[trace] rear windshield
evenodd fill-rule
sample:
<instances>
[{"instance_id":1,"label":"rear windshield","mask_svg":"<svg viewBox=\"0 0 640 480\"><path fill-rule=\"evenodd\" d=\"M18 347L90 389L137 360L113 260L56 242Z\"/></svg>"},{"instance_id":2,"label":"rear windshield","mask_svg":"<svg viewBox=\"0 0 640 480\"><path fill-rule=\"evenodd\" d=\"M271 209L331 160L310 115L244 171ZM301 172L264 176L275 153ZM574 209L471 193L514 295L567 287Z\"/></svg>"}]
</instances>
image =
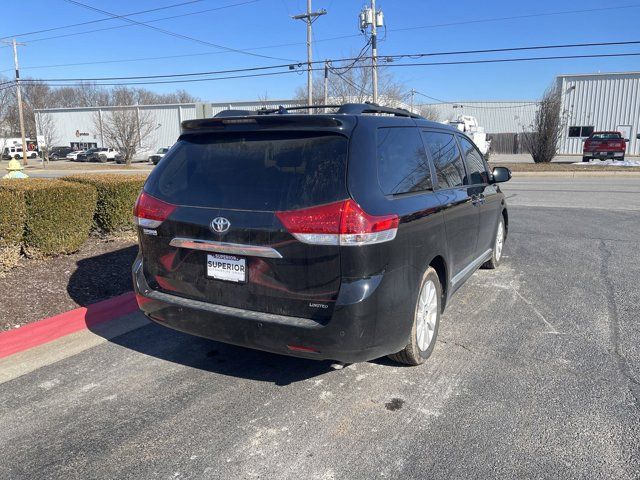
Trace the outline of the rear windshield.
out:
<instances>
[{"instance_id":1,"label":"rear windshield","mask_svg":"<svg viewBox=\"0 0 640 480\"><path fill-rule=\"evenodd\" d=\"M605 140L616 139L620 139L622 138L620 133L612 132L607 132L605 133L596 133L592 134L591 139L596 140Z\"/></svg>"},{"instance_id":2,"label":"rear windshield","mask_svg":"<svg viewBox=\"0 0 640 480\"><path fill-rule=\"evenodd\" d=\"M192 135L180 139L153 171L145 187L146 191L156 197L175 204L184 205L271 211L296 209L330 202L346 198L346 161L348 141L345 137L333 134L317 134L286 132L260 132Z\"/></svg>"}]
</instances>

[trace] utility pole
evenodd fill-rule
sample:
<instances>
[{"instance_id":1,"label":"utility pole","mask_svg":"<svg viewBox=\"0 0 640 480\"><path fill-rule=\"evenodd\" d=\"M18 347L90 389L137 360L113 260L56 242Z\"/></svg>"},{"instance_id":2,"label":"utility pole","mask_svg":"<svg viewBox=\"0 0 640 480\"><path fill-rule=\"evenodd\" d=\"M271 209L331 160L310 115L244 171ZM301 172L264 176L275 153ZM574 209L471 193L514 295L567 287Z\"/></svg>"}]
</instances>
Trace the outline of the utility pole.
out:
<instances>
[{"instance_id":1,"label":"utility pole","mask_svg":"<svg viewBox=\"0 0 640 480\"><path fill-rule=\"evenodd\" d=\"M376 0L371 0L370 7L364 7L359 16L360 24L360 30L364 33L367 27L371 26L371 41L370 39L372 50L372 77L373 103L378 103L378 77L377 32L377 28L384 26L384 18L382 10L376 10Z\"/></svg>"},{"instance_id":2,"label":"utility pole","mask_svg":"<svg viewBox=\"0 0 640 480\"><path fill-rule=\"evenodd\" d=\"M413 114L414 108L414 99L416 91L416 90L412 88L410 91L410 99L411 97L410 104L410 110Z\"/></svg>"},{"instance_id":3,"label":"utility pole","mask_svg":"<svg viewBox=\"0 0 640 480\"><path fill-rule=\"evenodd\" d=\"M371 35L372 57L372 73L373 95L373 103L376 104L378 103L378 83L377 60L377 32L376 25L377 23L376 6L375 0L371 0L371 7L373 20L371 26Z\"/></svg>"},{"instance_id":4,"label":"utility pole","mask_svg":"<svg viewBox=\"0 0 640 480\"><path fill-rule=\"evenodd\" d=\"M13 47L15 72L15 78L17 93L18 110L22 144L22 162L25 167L28 163L27 156L28 152L27 148L26 139L23 109L21 90L20 81L19 66L17 50L17 45L26 45L23 43L18 43L14 38L11 43ZM3 43L9 43L8 41Z\"/></svg>"},{"instance_id":5,"label":"utility pole","mask_svg":"<svg viewBox=\"0 0 640 480\"><path fill-rule=\"evenodd\" d=\"M306 43L307 47L307 81L308 105L313 105L313 92L312 49L312 23L319 17L327 13L328 12L324 9L314 12L312 12L311 0L307 0L307 9L305 14L300 14L290 17L295 20L304 20L307 26L307 39Z\"/></svg>"},{"instance_id":6,"label":"utility pole","mask_svg":"<svg viewBox=\"0 0 640 480\"><path fill-rule=\"evenodd\" d=\"M328 104L328 83L329 65L329 61L325 59L324 68L324 93L323 104L326 105ZM326 106L325 108L325 114L327 111Z\"/></svg>"}]
</instances>

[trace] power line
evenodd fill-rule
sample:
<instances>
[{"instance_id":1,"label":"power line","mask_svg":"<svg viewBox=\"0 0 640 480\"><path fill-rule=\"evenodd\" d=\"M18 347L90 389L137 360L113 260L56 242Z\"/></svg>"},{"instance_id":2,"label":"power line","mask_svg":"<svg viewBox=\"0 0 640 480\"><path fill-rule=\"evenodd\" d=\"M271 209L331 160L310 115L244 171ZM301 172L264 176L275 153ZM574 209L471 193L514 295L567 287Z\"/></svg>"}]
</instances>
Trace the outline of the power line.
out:
<instances>
[{"instance_id":1,"label":"power line","mask_svg":"<svg viewBox=\"0 0 640 480\"><path fill-rule=\"evenodd\" d=\"M217 7L200 10L192 12L168 16L146 21L144 23L156 23L166 20L196 15L204 13L236 7L258 2L263 0L248 0L218 7ZM79 35L94 33L136 26L135 24L127 24L101 28L69 33L32 39L27 42L32 43L61 38L71 37ZM115 18L105 18L105 21L112 20ZM221 52L213 52L216 53L223 53Z\"/></svg>"},{"instance_id":2,"label":"power line","mask_svg":"<svg viewBox=\"0 0 640 480\"><path fill-rule=\"evenodd\" d=\"M393 63L386 66L390 67L404 67L427 66L461 65L497 63L525 62L530 61L560 60L567 59L607 58L624 57L640 56L640 52L633 52L631 53L592 54L580 55L550 56L542 57L526 57L514 58L492 59L473 60L463 61L440 62L420 63L409 63L399 64Z\"/></svg>"},{"instance_id":3,"label":"power line","mask_svg":"<svg viewBox=\"0 0 640 480\"><path fill-rule=\"evenodd\" d=\"M207 52L188 54L182 54L163 56L147 57L111 60L84 62L62 64L42 65L28 67L24 67L21 69L35 69L52 68L72 66L94 65L120 63L136 62L150 60L159 60L180 58L204 56L215 55L229 52L224 51L217 51L213 52ZM303 45L298 41L297 43L291 43L249 48L243 49L249 51L282 47ZM0 70L0 72L4 72L13 71L13 69Z\"/></svg>"},{"instance_id":4,"label":"power line","mask_svg":"<svg viewBox=\"0 0 640 480\"><path fill-rule=\"evenodd\" d=\"M264 58L280 60L291 60L283 58L264 55L225 46L217 44L186 35L171 31L151 25L147 23L134 20L121 15L114 14L110 12L80 2L76 0L63 0L69 3L110 16L110 17L120 19L129 23L148 28L163 34L209 46L225 50L232 52Z\"/></svg>"},{"instance_id":5,"label":"power line","mask_svg":"<svg viewBox=\"0 0 640 480\"><path fill-rule=\"evenodd\" d=\"M497 106L495 107L482 105L470 105L464 102L443 100L423 93L414 89L413 88L412 92L428 99L433 100L440 104L453 104L454 107L458 106L462 108L464 107L468 108L479 109L499 109L520 108L533 105L538 105L538 102L529 102L516 105Z\"/></svg>"},{"instance_id":6,"label":"power line","mask_svg":"<svg viewBox=\"0 0 640 480\"><path fill-rule=\"evenodd\" d=\"M540 45L535 46L515 47L487 49L466 50L395 55L386 55L382 57L383 59L396 58L421 58L431 56L444 56L486 53L513 52L518 51L573 48L633 45L640 44L640 41L621 41L619 42L597 42L566 44ZM21 69L50 68L55 67L89 65L139 61L147 60L166 59L219 54L225 52L206 52L202 53L149 57L114 60L99 61L27 67ZM274 48L286 46L301 45L299 42L268 46L256 47L245 49L246 50L252 50ZM356 57L339 60L342 61L356 61L366 60L370 58L363 56L359 53ZM343 66L334 66L335 69L343 69L349 67ZM313 64L323 63L325 60L312 62ZM317 41L324 41L333 40L331 38ZM368 43L363 49L364 50L368 47ZM12 71L11 68L3 71Z\"/></svg>"},{"instance_id":7,"label":"power line","mask_svg":"<svg viewBox=\"0 0 640 480\"><path fill-rule=\"evenodd\" d=\"M443 56L469 54L527 51L542 49L550 49L573 48L601 46L640 45L640 40L633 41L588 43L545 45L470 50L466 51L433 52L385 55L384 59L415 59L436 56ZM50 78L38 79L42 81L84 81L95 82L111 80L134 80L164 78L210 75L232 73L246 72L279 68L289 68L303 65L303 62L291 63L264 66L240 68L236 69L198 72L136 76L110 77L76 78ZM350 65L330 67L337 73L341 70L345 70L344 73L355 66L360 61L372 58L364 55L369 44L366 44L356 57L332 59L328 59L329 62L351 62ZM426 65L444 65L453 64L476 63L477 61L463 61L430 63ZM589 55L580 57L571 56L567 57L560 56L549 57L550 59L561 58L598 58L607 54L595 54L596 56ZM424 65L419 63L396 64L391 61L386 66L403 66ZM310 63L315 64L324 63L326 60L318 60ZM489 62L492 60L488 59L481 62ZM503 59L498 61L507 61L510 59ZM545 57L530 57L535 59ZM624 54L615 54L619 56Z\"/></svg>"},{"instance_id":8,"label":"power line","mask_svg":"<svg viewBox=\"0 0 640 480\"><path fill-rule=\"evenodd\" d=\"M111 18L103 18L99 19L87 21L55 27L33 31L4 36L2 39L19 37L65 29L108 21L113 19ZM205 0L191 0L175 4L134 12L122 15L123 17L127 17L169 9L191 4L200 3Z\"/></svg>"},{"instance_id":9,"label":"power line","mask_svg":"<svg viewBox=\"0 0 640 480\"><path fill-rule=\"evenodd\" d=\"M489 63L505 63L558 60L595 58L607 58L640 56L640 52L635 52L631 53L619 53L601 54L530 57L492 59L486 59L463 61L420 63L390 64L387 67L411 67L430 66L484 64ZM105 83L96 83L96 85L107 86L142 85L183 83L208 81L269 76L296 73L300 73L300 71L291 69L278 72L256 73L245 75L240 75L221 77L197 78L170 80L131 82ZM76 86L78 83L63 83L57 84L48 82L54 82L57 80L23 80L23 83L28 82L41 82L49 84L51 86ZM312 71L319 71L324 70L324 68L313 68ZM77 79L76 82L82 81L86 81L86 79ZM176 75L162 77L165 78L171 78ZM263 68L261 67L255 67L254 70Z\"/></svg>"},{"instance_id":10,"label":"power line","mask_svg":"<svg viewBox=\"0 0 640 480\"><path fill-rule=\"evenodd\" d=\"M435 24L400 28L396 29L389 29L389 31L394 31L394 32L446 27L482 23L513 20L563 15L581 13L588 13L626 9L635 8L640 8L640 4L630 4L621 6L595 8L589 9L571 10L539 13L535 14L526 14L513 16L499 17L483 19Z\"/></svg>"}]
</instances>

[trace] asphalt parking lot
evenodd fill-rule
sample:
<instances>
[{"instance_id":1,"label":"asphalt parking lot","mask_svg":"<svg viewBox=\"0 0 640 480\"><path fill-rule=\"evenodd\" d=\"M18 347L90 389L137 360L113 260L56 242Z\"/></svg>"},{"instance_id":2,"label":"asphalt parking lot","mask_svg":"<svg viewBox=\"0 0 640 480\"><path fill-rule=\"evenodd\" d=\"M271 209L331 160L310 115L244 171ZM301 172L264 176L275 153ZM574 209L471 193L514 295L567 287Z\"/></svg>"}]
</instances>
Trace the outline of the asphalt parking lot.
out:
<instances>
[{"instance_id":1,"label":"asphalt parking lot","mask_svg":"<svg viewBox=\"0 0 640 480\"><path fill-rule=\"evenodd\" d=\"M384 359L333 370L329 363L293 359L224 345L174 332L131 317L141 328L94 343L91 347L0 384L0 478L307 478L312 479L429 478L640 478L640 259L640 178L584 178L524 177L504 186L510 207L510 227L503 264L497 271L479 270L456 295L443 317L438 344L430 361L422 367L400 367Z\"/></svg>"}]
</instances>

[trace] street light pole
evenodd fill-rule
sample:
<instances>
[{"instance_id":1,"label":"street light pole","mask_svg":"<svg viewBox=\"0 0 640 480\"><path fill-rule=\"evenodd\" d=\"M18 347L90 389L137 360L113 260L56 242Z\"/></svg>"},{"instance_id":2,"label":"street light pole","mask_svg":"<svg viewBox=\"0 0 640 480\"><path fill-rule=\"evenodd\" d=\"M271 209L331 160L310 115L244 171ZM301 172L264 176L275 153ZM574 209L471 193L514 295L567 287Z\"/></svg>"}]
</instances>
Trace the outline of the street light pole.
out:
<instances>
[{"instance_id":1,"label":"street light pole","mask_svg":"<svg viewBox=\"0 0 640 480\"><path fill-rule=\"evenodd\" d=\"M326 9L323 9L312 13L312 0L307 0L307 8L306 13L293 16L291 18L295 20L304 20L307 26L306 38L307 52L307 95L308 99L307 101L308 105L313 105L313 82L312 59L312 23L319 17L327 13Z\"/></svg>"}]
</instances>

